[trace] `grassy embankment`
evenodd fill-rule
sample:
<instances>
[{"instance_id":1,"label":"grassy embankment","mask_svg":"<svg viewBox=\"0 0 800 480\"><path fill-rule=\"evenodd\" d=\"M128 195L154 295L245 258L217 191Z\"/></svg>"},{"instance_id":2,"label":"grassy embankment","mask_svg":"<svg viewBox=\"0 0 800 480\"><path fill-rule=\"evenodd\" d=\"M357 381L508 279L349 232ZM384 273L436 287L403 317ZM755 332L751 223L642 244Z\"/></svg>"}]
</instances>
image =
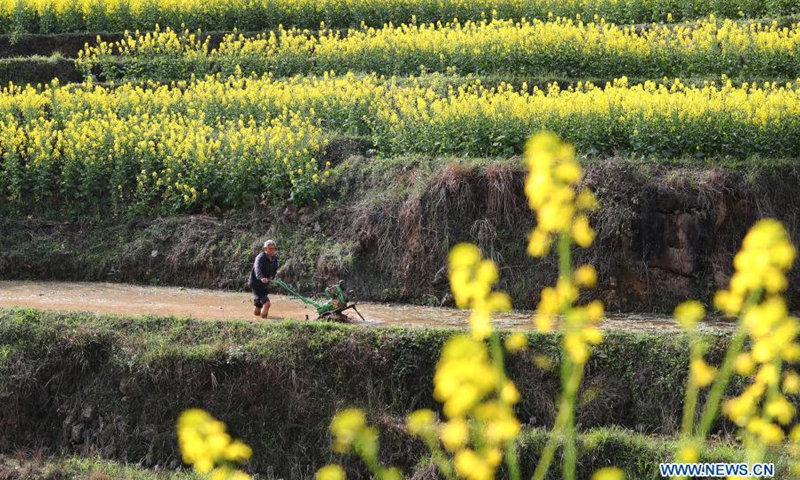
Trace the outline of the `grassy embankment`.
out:
<instances>
[{"instance_id":1,"label":"grassy embankment","mask_svg":"<svg viewBox=\"0 0 800 480\"><path fill-rule=\"evenodd\" d=\"M175 318L127 318L76 313L68 314L19 309L0 311L0 421L4 426L0 444L3 451L24 448L40 449L47 455L98 455L118 461L177 468L179 464L173 424L180 411L192 407L203 407L226 422L233 434L246 440L256 451L249 467L252 471L301 478L337 456L331 452L327 428L334 411L351 405L366 409L370 421L380 425L382 458L424 478L431 478L424 446L403 432L403 415L418 407L438 408L432 397L431 379L442 342L457 331L452 329L377 329L302 322L264 323L200 321ZM631 478L652 478L658 462L669 458L679 424L688 357L688 339L681 335L658 335L609 332L590 360L578 410L578 422L582 435L580 471L589 472L609 462L624 468ZM522 465L532 467L546 438L542 428L552 424L558 381L558 336L529 333L530 351L508 356L509 372L523 394L517 412L527 429L520 442ZM742 453L726 432L734 430L724 422L714 428L720 435L717 446L703 457L708 460L737 460ZM725 335L711 335L710 362L719 362L728 340ZM542 353L551 359L551 369L537 368L531 358ZM56 461L57 469L76 469L74 463ZM772 452L782 468L780 453Z\"/></svg>"}]
</instances>

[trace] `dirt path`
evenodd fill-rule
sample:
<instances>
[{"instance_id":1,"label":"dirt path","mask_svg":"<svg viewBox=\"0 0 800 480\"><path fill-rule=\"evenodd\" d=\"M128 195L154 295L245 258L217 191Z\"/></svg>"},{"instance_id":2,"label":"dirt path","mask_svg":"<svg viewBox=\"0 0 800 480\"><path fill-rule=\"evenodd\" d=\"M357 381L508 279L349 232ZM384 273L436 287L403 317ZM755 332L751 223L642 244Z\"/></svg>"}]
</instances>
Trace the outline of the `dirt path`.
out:
<instances>
[{"instance_id":1,"label":"dirt path","mask_svg":"<svg viewBox=\"0 0 800 480\"><path fill-rule=\"evenodd\" d=\"M22 306L35 308L131 315L149 314L187 316L203 319L254 319L251 295L246 293L172 287L153 287L105 283L8 281L0 281L0 307ZM357 304L368 325L439 326L467 326L467 312L456 309L393 304L365 303ZM660 332L680 331L670 317L648 314L610 314L603 322L603 327L609 329ZM317 316L314 310L293 297L271 294L272 306L269 319L313 319ZM530 312L517 311L497 316L496 322L500 327L533 328ZM701 326L705 330L732 330L732 324L724 321L710 321Z\"/></svg>"}]
</instances>

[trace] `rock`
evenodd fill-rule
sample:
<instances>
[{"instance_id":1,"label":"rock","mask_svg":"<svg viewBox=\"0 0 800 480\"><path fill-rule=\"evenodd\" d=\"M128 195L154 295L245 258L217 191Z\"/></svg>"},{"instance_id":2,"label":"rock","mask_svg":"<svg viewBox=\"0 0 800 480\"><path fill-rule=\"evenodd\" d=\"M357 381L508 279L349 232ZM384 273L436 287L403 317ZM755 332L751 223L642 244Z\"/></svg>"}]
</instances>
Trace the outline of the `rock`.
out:
<instances>
[{"instance_id":1,"label":"rock","mask_svg":"<svg viewBox=\"0 0 800 480\"><path fill-rule=\"evenodd\" d=\"M83 434L84 428L83 424L77 424L72 426L70 439L74 443L83 443Z\"/></svg>"},{"instance_id":2,"label":"rock","mask_svg":"<svg viewBox=\"0 0 800 480\"><path fill-rule=\"evenodd\" d=\"M453 297L450 293L446 293L448 294L445 294L440 303L440 307L455 307L455 302Z\"/></svg>"},{"instance_id":3,"label":"rock","mask_svg":"<svg viewBox=\"0 0 800 480\"><path fill-rule=\"evenodd\" d=\"M288 205L285 209L283 213L283 219L285 222L292 223L296 222L297 218L297 208L293 205Z\"/></svg>"},{"instance_id":4,"label":"rock","mask_svg":"<svg viewBox=\"0 0 800 480\"><path fill-rule=\"evenodd\" d=\"M133 395L133 389L128 379L122 379L118 388L119 390L124 396L129 397Z\"/></svg>"},{"instance_id":5,"label":"rock","mask_svg":"<svg viewBox=\"0 0 800 480\"><path fill-rule=\"evenodd\" d=\"M310 217L311 209L307 206L303 206L298 210L298 214L299 220L302 224L309 224L311 220L311 215Z\"/></svg>"},{"instance_id":6,"label":"rock","mask_svg":"<svg viewBox=\"0 0 800 480\"><path fill-rule=\"evenodd\" d=\"M355 156L373 156L377 153L372 143L364 139L353 137L339 137L331 139L328 143L325 149L325 153L321 158L322 163L329 162L333 168L348 159Z\"/></svg>"},{"instance_id":7,"label":"rock","mask_svg":"<svg viewBox=\"0 0 800 480\"><path fill-rule=\"evenodd\" d=\"M445 287L448 283L447 272L447 266L445 265L440 268L434 275L432 283L433 286Z\"/></svg>"},{"instance_id":8,"label":"rock","mask_svg":"<svg viewBox=\"0 0 800 480\"><path fill-rule=\"evenodd\" d=\"M714 223L704 211L682 212L675 214L652 212L647 220L651 225L646 229L651 236L649 239L648 266L660 268L681 276L689 276L698 272L711 246L711 239L714 228Z\"/></svg>"},{"instance_id":9,"label":"rock","mask_svg":"<svg viewBox=\"0 0 800 480\"><path fill-rule=\"evenodd\" d=\"M87 421L92 419L94 414L94 410L92 406L87 406L83 408L81 416L84 420L88 420Z\"/></svg>"}]
</instances>

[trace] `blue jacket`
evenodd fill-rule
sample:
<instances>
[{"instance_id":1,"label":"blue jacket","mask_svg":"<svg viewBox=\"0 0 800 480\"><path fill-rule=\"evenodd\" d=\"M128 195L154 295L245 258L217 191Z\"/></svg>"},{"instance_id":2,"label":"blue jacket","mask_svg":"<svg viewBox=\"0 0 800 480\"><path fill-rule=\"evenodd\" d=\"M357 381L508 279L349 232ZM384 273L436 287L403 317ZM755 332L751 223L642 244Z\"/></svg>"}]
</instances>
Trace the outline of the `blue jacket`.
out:
<instances>
[{"instance_id":1,"label":"blue jacket","mask_svg":"<svg viewBox=\"0 0 800 480\"><path fill-rule=\"evenodd\" d=\"M252 287L255 284L260 284L260 278L266 278L271 279L276 276L278 268L278 254L274 255L271 261L264 251L263 251L256 257L253 268L251 271L248 285Z\"/></svg>"}]
</instances>

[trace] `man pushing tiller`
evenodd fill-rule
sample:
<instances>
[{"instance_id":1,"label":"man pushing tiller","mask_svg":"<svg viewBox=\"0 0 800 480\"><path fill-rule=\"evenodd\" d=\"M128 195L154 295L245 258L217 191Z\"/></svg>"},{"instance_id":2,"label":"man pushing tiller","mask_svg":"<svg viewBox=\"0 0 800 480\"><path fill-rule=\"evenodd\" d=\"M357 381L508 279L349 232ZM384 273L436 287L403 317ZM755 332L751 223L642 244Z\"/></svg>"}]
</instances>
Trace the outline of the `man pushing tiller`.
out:
<instances>
[{"instance_id":1,"label":"man pushing tiller","mask_svg":"<svg viewBox=\"0 0 800 480\"><path fill-rule=\"evenodd\" d=\"M323 295L328 299L323 303L318 303L300 294L290 285L277 278L278 268L277 246L275 241L268 240L264 243L263 250L256 257L248 281L248 285L253 291L255 308L254 315L259 316L263 319L267 319L271 304L268 295L267 287L271 282L306 304L314 307L318 315L317 319L323 319L344 322L350 321L349 317L343 314L345 310L352 309L364 320L363 316L357 311L355 303L349 303L341 281L326 288Z\"/></svg>"},{"instance_id":2,"label":"man pushing tiller","mask_svg":"<svg viewBox=\"0 0 800 480\"><path fill-rule=\"evenodd\" d=\"M255 308L254 315L259 316L263 319L267 319L269 310L271 305L268 295L267 286L271 280L275 279L278 269L278 258L276 253L277 247L275 240L267 240L263 246L263 251L258 254L255 259L253 268L248 281L248 285L253 291Z\"/></svg>"}]
</instances>

